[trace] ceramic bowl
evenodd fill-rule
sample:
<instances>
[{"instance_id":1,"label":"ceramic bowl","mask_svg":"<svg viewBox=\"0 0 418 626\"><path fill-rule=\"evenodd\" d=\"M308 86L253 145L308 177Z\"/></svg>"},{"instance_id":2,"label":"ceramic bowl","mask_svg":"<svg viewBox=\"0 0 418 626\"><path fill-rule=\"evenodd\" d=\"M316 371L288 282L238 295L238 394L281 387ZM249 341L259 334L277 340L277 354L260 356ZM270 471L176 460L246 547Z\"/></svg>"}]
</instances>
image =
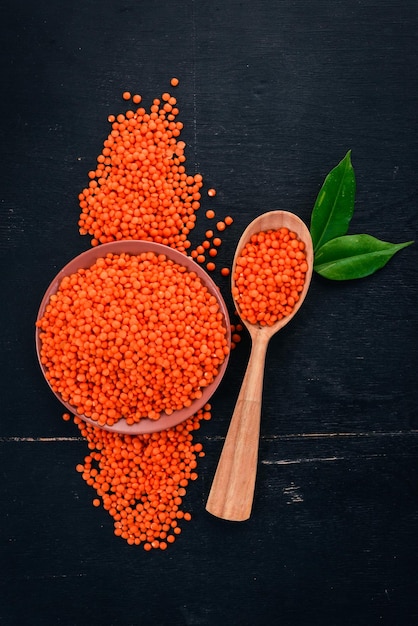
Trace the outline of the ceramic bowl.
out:
<instances>
[{"instance_id":1,"label":"ceramic bowl","mask_svg":"<svg viewBox=\"0 0 418 626\"><path fill-rule=\"evenodd\" d=\"M190 257L170 247L157 243L141 240L126 240L103 244L85 251L70 261L55 277L50 284L44 295L40 305L37 320L41 319L51 296L57 292L63 278L76 272L82 268L89 268L100 258L104 257L107 253L136 255L146 252L152 252L163 255L180 265L186 267L188 271L194 271L211 294L216 297L227 331L227 339L229 347L231 343L230 322L227 308L219 289L207 272ZM124 434L139 434L157 432L173 427L182 422L194 414L207 403L218 387L226 371L229 355L227 355L220 367L218 373L213 382L202 390L202 396L194 400L190 406L169 414L162 413L159 419L155 420L144 417L137 423L129 425L123 417L112 426L102 426L107 430ZM40 332L36 327L36 347L39 363L44 376L46 372L40 358L41 345ZM77 415L75 408L61 398L59 394L54 391L46 378L52 391L70 413ZM83 415L78 415L82 420L97 426L97 422Z\"/></svg>"}]
</instances>

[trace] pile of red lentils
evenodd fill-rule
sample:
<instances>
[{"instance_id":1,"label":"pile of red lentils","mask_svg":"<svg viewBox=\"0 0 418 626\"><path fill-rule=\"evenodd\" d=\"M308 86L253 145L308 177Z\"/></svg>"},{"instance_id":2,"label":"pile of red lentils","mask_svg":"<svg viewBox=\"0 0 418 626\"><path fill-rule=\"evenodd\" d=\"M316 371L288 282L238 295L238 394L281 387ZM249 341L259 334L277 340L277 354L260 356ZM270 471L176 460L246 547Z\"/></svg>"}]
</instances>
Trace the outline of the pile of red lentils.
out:
<instances>
[{"instance_id":1,"label":"pile of red lentils","mask_svg":"<svg viewBox=\"0 0 418 626\"><path fill-rule=\"evenodd\" d=\"M234 272L232 292L239 309L240 317L252 324L258 324L262 326L270 326L290 315L299 299L305 283L306 273L308 269L306 258L304 242L299 239L296 233L283 226L282 228L254 234L244 247L237 259Z\"/></svg>"},{"instance_id":2,"label":"pile of red lentils","mask_svg":"<svg viewBox=\"0 0 418 626\"><path fill-rule=\"evenodd\" d=\"M218 270L222 276L229 276L229 267L217 267L216 261L222 234L233 222L231 215L218 218L214 209L208 209L204 215L213 225L206 230L204 241L194 247L188 237L196 224L196 213L200 207L203 179L199 173L188 174L186 170L185 144L180 138L183 125L178 118L177 98L167 91L153 101L148 111L142 104L142 96L124 91L122 98L130 106L125 112L107 117L112 127L97 158L96 167L88 173L89 183L79 196L80 211L79 233L90 236L92 246L118 240L139 239L165 244L189 255L209 271ZM193 442L193 434L202 421L211 419L211 405L207 405L193 416L176 427L154 434L120 435L86 423L74 416L74 421L87 441L89 453L77 468L86 483L96 490L93 506L102 506L113 519L115 534L131 545L141 545L146 551L156 548L165 550L181 532L180 522L191 520L191 513L182 509L188 483L197 478L197 458L204 456L202 444ZM73 400L83 414L94 413L91 389L81 394L87 383L71 373ZM114 349L114 368L124 361L126 372L132 372L136 363L129 364L134 355L122 353L122 343L128 351L126 338ZM104 421L109 425L115 421L121 409L119 389ZM225 344L218 320L215 334L219 350L225 354ZM238 324L232 326L232 348L240 341L242 326ZM96 367L96 391L100 397L102 380L100 369L104 364L97 362ZM89 335L92 329L89 320L80 320L82 334ZM97 331L117 334L113 323L109 318L107 327ZM160 408L148 405L152 417L158 419ZM193 371L199 386L203 382L196 364ZM207 192L208 197L216 197L216 189L210 188ZM156 388L155 379L149 391L148 401ZM173 77L171 87L177 87L179 80ZM98 424L103 425L103 417L97 416ZM62 418L69 421L71 417L67 412ZM212 367L205 362L205 372ZM64 319L71 307L67 304ZM117 390L116 376L113 391Z\"/></svg>"},{"instance_id":3,"label":"pile of red lentils","mask_svg":"<svg viewBox=\"0 0 418 626\"><path fill-rule=\"evenodd\" d=\"M142 545L146 552L156 547L164 551L182 531L179 523L192 520L190 512L183 510L182 505L187 485L198 477L196 470L198 457L204 456L201 443L193 443L193 432L199 428L201 421L211 419L209 404L179 426L158 433L138 435L121 435L90 425L75 416L74 421L87 441L90 452L76 468L88 485L96 490L97 497L93 499L93 506L102 506L114 519L114 534L132 545ZM70 419L69 414L65 414L63 419Z\"/></svg>"},{"instance_id":4,"label":"pile of red lentils","mask_svg":"<svg viewBox=\"0 0 418 626\"><path fill-rule=\"evenodd\" d=\"M189 270L163 255L149 251L136 255L108 253L104 258L99 258L90 268L82 269L64 278L47 306L43 316L37 323L41 343L40 358L52 389L66 402L75 407L77 415L83 415L102 426L114 426L123 417L128 425L136 424L144 417L154 420L189 406L203 395L203 389L214 381L229 351L228 335L218 301L194 271Z\"/></svg>"}]
</instances>

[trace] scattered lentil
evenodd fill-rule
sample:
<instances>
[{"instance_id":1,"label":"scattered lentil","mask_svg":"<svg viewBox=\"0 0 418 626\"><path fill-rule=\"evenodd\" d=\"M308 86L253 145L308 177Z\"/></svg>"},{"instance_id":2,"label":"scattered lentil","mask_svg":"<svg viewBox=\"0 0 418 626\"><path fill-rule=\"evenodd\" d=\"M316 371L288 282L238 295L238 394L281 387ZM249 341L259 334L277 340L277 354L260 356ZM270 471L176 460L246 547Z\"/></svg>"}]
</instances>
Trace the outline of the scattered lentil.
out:
<instances>
[{"instance_id":1,"label":"scattered lentil","mask_svg":"<svg viewBox=\"0 0 418 626\"><path fill-rule=\"evenodd\" d=\"M172 544L181 532L179 521L191 521L191 515L189 511L184 512L181 508L187 485L197 479L197 457L203 452L201 443L193 444L193 432L199 428L201 420L210 419L211 404L206 404L199 412L178 426L158 433L138 435L122 435L110 432L83 422L78 416L73 419L88 443L89 451L82 464L77 464L77 469L86 483L95 489L97 496L93 501L94 506L102 505L113 519L115 535L125 540L131 545L142 545L147 552L153 549L166 549L168 544Z\"/></svg>"},{"instance_id":2,"label":"scattered lentil","mask_svg":"<svg viewBox=\"0 0 418 626\"><path fill-rule=\"evenodd\" d=\"M243 330L243 328L242 324L231 324L231 349L233 349L237 346L235 345L240 342L242 338L241 334Z\"/></svg>"}]
</instances>

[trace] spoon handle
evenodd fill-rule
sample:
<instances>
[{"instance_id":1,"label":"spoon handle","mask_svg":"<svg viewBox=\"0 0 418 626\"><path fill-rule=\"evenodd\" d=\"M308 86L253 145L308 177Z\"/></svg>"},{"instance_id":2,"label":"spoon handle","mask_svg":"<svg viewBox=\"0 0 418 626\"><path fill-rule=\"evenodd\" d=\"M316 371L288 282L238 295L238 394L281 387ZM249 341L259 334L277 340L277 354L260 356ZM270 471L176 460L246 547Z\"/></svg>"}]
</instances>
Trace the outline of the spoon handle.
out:
<instances>
[{"instance_id":1,"label":"spoon handle","mask_svg":"<svg viewBox=\"0 0 418 626\"><path fill-rule=\"evenodd\" d=\"M269 337L260 333L253 336L251 352L246 371L219 461L207 502L206 510L217 517L233 521L244 521L250 517L253 499L257 468L260 424L263 383L265 360Z\"/></svg>"}]
</instances>

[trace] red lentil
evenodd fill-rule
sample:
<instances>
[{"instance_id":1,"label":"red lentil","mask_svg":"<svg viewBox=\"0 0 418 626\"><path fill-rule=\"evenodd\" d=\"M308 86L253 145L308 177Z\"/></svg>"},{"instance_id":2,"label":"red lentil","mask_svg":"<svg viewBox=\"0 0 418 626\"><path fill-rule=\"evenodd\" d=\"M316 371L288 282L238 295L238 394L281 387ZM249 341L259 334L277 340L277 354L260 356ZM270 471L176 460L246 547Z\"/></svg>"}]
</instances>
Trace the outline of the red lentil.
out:
<instances>
[{"instance_id":1,"label":"red lentil","mask_svg":"<svg viewBox=\"0 0 418 626\"><path fill-rule=\"evenodd\" d=\"M271 325L291 313L303 288L307 267L304 243L298 239L296 234L286 228L258 233L252 236L249 243L244 247L236 263L236 267L233 277L235 285L232 290L233 295L238 305L241 318L253 324Z\"/></svg>"},{"instance_id":2,"label":"red lentil","mask_svg":"<svg viewBox=\"0 0 418 626\"><path fill-rule=\"evenodd\" d=\"M242 324L231 324L230 331L231 329L231 349L233 349L237 346L235 345L240 342L242 338L241 335L243 328Z\"/></svg>"}]
</instances>

